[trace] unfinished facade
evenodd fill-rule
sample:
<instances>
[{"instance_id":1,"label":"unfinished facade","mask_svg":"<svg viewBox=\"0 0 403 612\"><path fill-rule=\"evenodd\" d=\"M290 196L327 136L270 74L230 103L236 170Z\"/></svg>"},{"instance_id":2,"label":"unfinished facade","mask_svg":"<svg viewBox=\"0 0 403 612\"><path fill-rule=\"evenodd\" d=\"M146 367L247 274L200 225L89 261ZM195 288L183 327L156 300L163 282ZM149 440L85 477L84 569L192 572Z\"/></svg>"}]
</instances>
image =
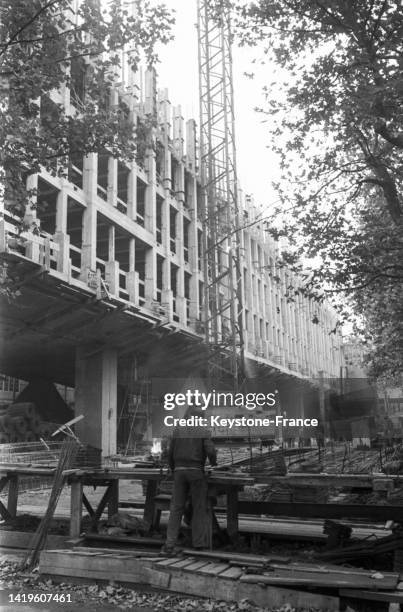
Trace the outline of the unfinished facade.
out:
<instances>
[{"instance_id":1,"label":"unfinished facade","mask_svg":"<svg viewBox=\"0 0 403 612\"><path fill-rule=\"evenodd\" d=\"M149 71L144 76L130 72L130 83L111 92L111 104L120 104L139 133L137 158L129 165L105 152L70 159L69 177L59 178L45 172L29 177L29 187L37 189L37 204L28 213L40 231L20 231L17 220L4 209L0 223L0 250L4 272L19 279L21 295L16 299L16 307L5 304L2 310L3 349L0 366L2 372L20 378L46 377L76 387L76 413L86 415L79 433L84 440L102 448L105 454L116 453L118 363L130 356L133 364L122 376L126 381L160 375L186 376L201 367L196 357L203 353L204 325L204 288L201 193L197 128L195 120L184 121L180 106L171 106L166 89L157 93L155 72ZM279 376L304 382L321 374L327 378L339 377L341 362L341 337L331 332L337 321L331 310L297 294L293 302L286 300L287 288L300 282L277 264L277 246L265 231L263 216L249 197L241 197L241 263L243 287L245 358L249 375ZM53 101L74 106L76 97L67 89L54 95ZM150 126L150 117L157 117L158 128Z\"/></svg>"}]
</instances>

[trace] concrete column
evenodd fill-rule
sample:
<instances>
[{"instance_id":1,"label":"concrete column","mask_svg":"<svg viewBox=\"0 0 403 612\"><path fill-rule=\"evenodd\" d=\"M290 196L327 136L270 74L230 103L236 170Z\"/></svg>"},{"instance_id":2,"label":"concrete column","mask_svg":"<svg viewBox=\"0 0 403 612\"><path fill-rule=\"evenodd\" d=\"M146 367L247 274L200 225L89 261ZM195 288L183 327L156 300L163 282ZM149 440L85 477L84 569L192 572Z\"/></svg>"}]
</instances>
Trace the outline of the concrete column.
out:
<instances>
[{"instance_id":1,"label":"concrete column","mask_svg":"<svg viewBox=\"0 0 403 612\"><path fill-rule=\"evenodd\" d=\"M67 234L67 205L68 201L67 194L63 187L62 190L58 193L56 205L56 232L61 232Z\"/></svg>"},{"instance_id":2,"label":"concrete column","mask_svg":"<svg viewBox=\"0 0 403 612\"><path fill-rule=\"evenodd\" d=\"M80 279L87 283L88 277L88 272L96 270L96 211L94 203L97 187L97 154L90 154L84 157L83 168L83 187L87 204L87 208L83 212L82 222L83 226L82 239L81 275Z\"/></svg>"},{"instance_id":3,"label":"concrete column","mask_svg":"<svg viewBox=\"0 0 403 612\"><path fill-rule=\"evenodd\" d=\"M131 238L129 241L129 271L127 275L126 285L129 296L130 301L137 305L138 305L139 293L139 288L138 284L139 276L135 269L135 238Z\"/></svg>"},{"instance_id":4,"label":"concrete column","mask_svg":"<svg viewBox=\"0 0 403 612\"><path fill-rule=\"evenodd\" d=\"M97 191L97 161L98 157L96 153L92 153L84 157L83 164L83 189L85 193L86 197L87 204L93 201L96 195Z\"/></svg>"},{"instance_id":5,"label":"concrete column","mask_svg":"<svg viewBox=\"0 0 403 612\"><path fill-rule=\"evenodd\" d=\"M55 242L59 245L59 250L57 256L57 271L69 275L70 244L70 236L67 234L62 232L56 231L54 238Z\"/></svg>"},{"instance_id":6,"label":"concrete column","mask_svg":"<svg viewBox=\"0 0 403 612\"><path fill-rule=\"evenodd\" d=\"M37 204L38 174L28 175L26 186L28 192L32 190L32 194L29 196L24 215L24 225L27 229L25 236L27 240L25 254L30 259L35 262L40 263L40 247L39 242L35 240L32 230L40 226L40 222L37 216L36 204Z\"/></svg>"},{"instance_id":7,"label":"concrete column","mask_svg":"<svg viewBox=\"0 0 403 612\"><path fill-rule=\"evenodd\" d=\"M91 202L84 211L82 219L83 225L83 234L81 267L81 280L87 283L89 271L96 271L96 237L97 227L96 228L97 215L95 207Z\"/></svg>"},{"instance_id":8,"label":"concrete column","mask_svg":"<svg viewBox=\"0 0 403 612\"><path fill-rule=\"evenodd\" d=\"M145 298L148 305L152 302L156 300L156 283L157 273L156 256L156 252L154 248L150 248L146 251L145 258Z\"/></svg>"},{"instance_id":9,"label":"concrete column","mask_svg":"<svg viewBox=\"0 0 403 612\"><path fill-rule=\"evenodd\" d=\"M107 199L108 203L115 207L117 206L117 183L118 163L117 159L110 156L108 159L108 169L107 192Z\"/></svg>"},{"instance_id":10,"label":"concrete column","mask_svg":"<svg viewBox=\"0 0 403 612\"><path fill-rule=\"evenodd\" d=\"M197 161L196 136L196 123L194 119L191 119L186 122L186 164L188 169L194 172L196 171Z\"/></svg>"},{"instance_id":11,"label":"concrete column","mask_svg":"<svg viewBox=\"0 0 403 612\"><path fill-rule=\"evenodd\" d=\"M119 296L119 262L115 261L108 261L105 265L105 280L108 286L108 290L111 295Z\"/></svg>"},{"instance_id":12,"label":"concrete column","mask_svg":"<svg viewBox=\"0 0 403 612\"><path fill-rule=\"evenodd\" d=\"M130 219L136 220L137 214L137 167L134 161L131 165L131 169L128 180L128 201L127 214Z\"/></svg>"},{"instance_id":13,"label":"concrete column","mask_svg":"<svg viewBox=\"0 0 403 612\"><path fill-rule=\"evenodd\" d=\"M75 397L75 412L76 416L83 414L85 418L77 424L77 434L82 442L102 449L102 455L107 456L116 453L117 403L117 352L113 349L106 349L92 353L88 347L76 347Z\"/></svg>"}]
</instances>

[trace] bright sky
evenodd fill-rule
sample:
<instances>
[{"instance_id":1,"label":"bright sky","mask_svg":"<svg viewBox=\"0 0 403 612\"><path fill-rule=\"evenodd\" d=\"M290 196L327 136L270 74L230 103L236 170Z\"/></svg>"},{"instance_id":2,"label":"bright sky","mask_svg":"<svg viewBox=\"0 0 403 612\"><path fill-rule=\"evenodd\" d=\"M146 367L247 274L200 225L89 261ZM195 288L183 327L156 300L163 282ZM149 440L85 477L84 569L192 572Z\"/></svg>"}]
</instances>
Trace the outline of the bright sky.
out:
<instances>
[{"instance_id":1,"label":"bright sky","mask_svg":"<svg viewBox=\"0 0 403 612\"><path fill-rule=\"evenodd\" d=\"M252 80L244 76L244 72L256 71L256 67L250 64L254 55L252 50L233 48L234 93L236 120L236 134L238 174L243 192L253 195L258 204L269 205L275 201L276 196L271 187L271 180L278 178L277 161L275 157L270 151L270 142L267 127L261 123L262 118L253 108L262 104L262 87L271 80L271 74L263 72L269 68L260 69L260 77ZM176 25L174 29L175 40L168 45L163 47L160 53L161 61L158 67L158 88L168 88L171 103L175 105L181 104L185 120L194 117L199 124L199 98L197 33L195 25L197 21L197 0L163 0L168 7L176 10Z\"/></svg>"}]
</instances>

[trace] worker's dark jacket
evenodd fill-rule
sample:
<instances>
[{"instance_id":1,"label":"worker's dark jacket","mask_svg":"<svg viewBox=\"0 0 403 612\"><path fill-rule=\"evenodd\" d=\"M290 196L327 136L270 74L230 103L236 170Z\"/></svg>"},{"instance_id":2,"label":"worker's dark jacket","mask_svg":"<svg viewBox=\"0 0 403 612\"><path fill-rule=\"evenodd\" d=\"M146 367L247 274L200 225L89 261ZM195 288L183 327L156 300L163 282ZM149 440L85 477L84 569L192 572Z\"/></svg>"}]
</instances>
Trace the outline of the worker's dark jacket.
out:
<instances>
[{"instance_id":1,"label":"worker's dark jacket","mask_svg":"<svg viewBox=\"0 0 403 612\"><path fill-rule=\"evenodd\" d=\"M168 450L168 463L172 471L176 468L198 468L203 470L208 457L211 466L217 465L217 459L215 447L211 439L199 437L182 437L176 430L173 437L170 442ZM187 427L187 436L191 433Z\"/></svg>"}]
</instances>

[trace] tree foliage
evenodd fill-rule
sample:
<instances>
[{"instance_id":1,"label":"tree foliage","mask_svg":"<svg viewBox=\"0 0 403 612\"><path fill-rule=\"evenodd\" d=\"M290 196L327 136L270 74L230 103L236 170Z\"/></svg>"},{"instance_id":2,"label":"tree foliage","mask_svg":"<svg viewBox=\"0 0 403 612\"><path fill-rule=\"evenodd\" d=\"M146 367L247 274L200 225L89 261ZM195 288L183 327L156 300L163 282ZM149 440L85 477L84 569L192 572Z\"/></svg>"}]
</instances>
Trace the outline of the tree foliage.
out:
<instances>
[{"instance_id":1,"label":"tree foliage","mask_svg":"<svg viewBox=\"0 0 403 612\"><path fill-rule=\"evenodd\" d=\"M10 0L1 3L0 48L0 67L1 107L0 139L2 143L1 163L5 188L5 201L14 212L23 213L28 198L33 194L25 189L25 177L43 168L60 175L65 175L70 162L78 157L107 148L117 157L132 159L135 154L136 144L135 132L129 126L127 109L118 104L110 104L110 87L119 80L124 49L128 70L136 71L141 60L151 66L157 61L156 44L170 40L170 27L174 20L164 5L153 6L146 0L137 0L128 4L115 0L104 3L97 0L82 0L75 2L68 0ZM58 94L62 96L67 89L71 91L72 111L67 110Z\"/></svg>"},{"instance_id":2,"label":"tree foliage","mask_svg":"<svg viewBox=\"0 0 403 612\"><path fill-rule=\"evenodd\" d=\"M274 210L273 216L282 221L270 230L276 237L286 235L288 246L284 261L302 272L301 259L310 271L306 275L306 290L317 296L344 294L358 316L373 350L370 358L373 374L395 374L401 370L403 358L403 337L401 305L403 277L403 14L401 0L259 0L253 3L231 2L236 12L235 30L242 44L255 45L277 71L276 79L265 86L266 105L260 110L270 127L271 147L279 156L282 176L277 186L281 204Z\"/></svg>"}]
</instances>

